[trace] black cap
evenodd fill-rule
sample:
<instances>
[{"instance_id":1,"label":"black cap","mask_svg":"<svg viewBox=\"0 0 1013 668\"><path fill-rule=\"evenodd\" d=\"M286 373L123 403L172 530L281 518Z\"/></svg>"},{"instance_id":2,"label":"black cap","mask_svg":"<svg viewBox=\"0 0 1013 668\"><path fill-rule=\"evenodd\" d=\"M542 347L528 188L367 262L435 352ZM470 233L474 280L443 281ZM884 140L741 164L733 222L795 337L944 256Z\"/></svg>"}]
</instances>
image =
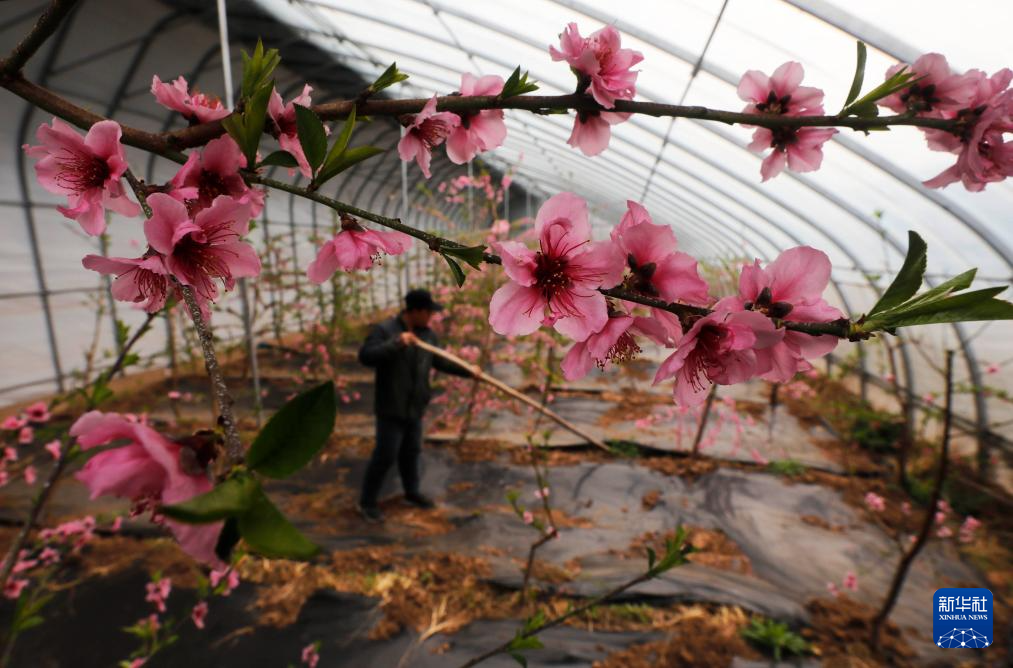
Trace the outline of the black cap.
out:
<instances>
[{"instance_id":1,"label":"black cap","mask_svg":"<svg viewBox=\"0 0 1013 668\"><path fill-rule=\"evenodd\" d=\"M423 289L411 289L405 296L405 306L406 310L418 310L441 311L444 307L433 300L431 293L427 290Z\"/></svg>"}]
</instances>

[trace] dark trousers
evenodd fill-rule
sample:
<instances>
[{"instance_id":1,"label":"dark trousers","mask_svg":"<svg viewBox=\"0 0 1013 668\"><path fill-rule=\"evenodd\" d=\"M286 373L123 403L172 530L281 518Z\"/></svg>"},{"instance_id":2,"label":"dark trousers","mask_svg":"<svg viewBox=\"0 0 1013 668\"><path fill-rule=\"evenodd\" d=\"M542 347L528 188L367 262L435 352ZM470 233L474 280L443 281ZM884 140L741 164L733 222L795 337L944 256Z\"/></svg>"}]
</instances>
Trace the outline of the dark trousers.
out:
<instances>
[{"instance_id":1,"label":"dark trousers","mask_svg":"<svg viewBox=\"0 0 1013 668\"><path fill-rule=\"evenodd\" d=\"M363 507L375 507L385 478L389 470L396 460L404 491L409 495L419 493L419 481L418 462L421 451L422 435L422 419L401 419L377 416L376 425L376 444L366 469L360 503Z\"/></svg>"}]
</instances>

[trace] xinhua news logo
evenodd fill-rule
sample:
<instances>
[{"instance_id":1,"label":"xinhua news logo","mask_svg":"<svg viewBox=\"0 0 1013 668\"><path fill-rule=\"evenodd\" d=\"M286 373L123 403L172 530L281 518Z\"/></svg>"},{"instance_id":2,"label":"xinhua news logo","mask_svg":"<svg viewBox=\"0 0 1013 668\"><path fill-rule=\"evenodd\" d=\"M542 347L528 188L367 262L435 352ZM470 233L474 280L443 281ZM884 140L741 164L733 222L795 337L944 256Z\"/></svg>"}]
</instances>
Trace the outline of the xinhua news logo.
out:
<instances>
[{"instance_id":1,"label":"xinhua news logo","mask_svg":"<svg viewBox=\"0 0 1013 668\"><path fill-rule=\"evenodd\" d=\"M989 647L993 640L993 594L986 588L943 588L936 591L933 598L934 615L933 622L933 635L936 646L945 649L983 649Z\"/></svg>"}]
</instances>

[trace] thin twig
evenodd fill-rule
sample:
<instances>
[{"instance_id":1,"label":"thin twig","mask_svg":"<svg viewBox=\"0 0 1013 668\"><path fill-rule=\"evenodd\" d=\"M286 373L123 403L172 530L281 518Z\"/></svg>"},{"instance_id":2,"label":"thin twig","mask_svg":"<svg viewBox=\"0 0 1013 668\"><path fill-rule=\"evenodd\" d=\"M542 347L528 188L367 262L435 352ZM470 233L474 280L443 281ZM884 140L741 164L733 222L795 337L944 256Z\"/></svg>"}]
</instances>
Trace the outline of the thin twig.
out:
<instances>
[{"instance_id":1,"label":"thin twig","mask_svg":"<svg viewBox=\"0 0 1013 668\"><path fill-rule=\"evenodd\" d=\"M548 629L559 625L571 618L580 614L620 594L630 588L655 577L654 572L648 571L625 583L621 584L605 593L591 599L584 604L548 621L534 628L522 633L481 655L476 657L461 665L460 668L470 668L494 656L507 651L517 639L525 639L535 636Z\"/></svg>"},{"instance_id":2,"label":"thin twig","mask_svg":"<svg viewBox=\"0 0 1013 668\"><path fill-rule=\"evenodd\" d=\"M221 470L228 470L244 460L244 452L232 409L234 401L229 391L215 353L213 336L201 313L201 309L190 286L181 284L173 278L175 284L183 298L189 312L199 339L207 372L212 384L219 411L219 420L224 432L226 458L221 466ZM128 168L124 175L148 218L153 214L147 201L145 185Z\"/></svg>"},{"instance_id":3,"label":"thin twig","mask_svg":"<svg viewBox=\"0 0 1013 668\"><path fill-rule=\"evenodd\" d=\"M949 446L952 416L953 377L952 371L954 354L952 350L946 350L946 382L943 432L940 459L937 469L932 493L923 523L915 542L903 557L896 571L889 591L881 609L872 622L870 638L870 646L876 649L879 645L882 628L896 602L911 565L926 543L932 530L948 468L949 456Z\"/></svg>"},{"instance_id":4,"label":"thin twig","mask_svg":"<svg viewBox=\"0 0 1013 668\"><path fill-rule=\"evenodd\" d=\"M691 450L691 458L696 458L699 452L699 447L708 422L712 407L717 391L717 385L713 384L708 394L703 409L699 418L698 427Z\"/></svg>"},{"instance_id":5,"label":"thin twig","mask_svg":"<svg viewBox=\"0 0 1013 668\"><path fill-rule=\"evenodd\" d=\"M227 458L222 467L224 471L243 461L244 457L243 447L238 432L232 408L234 401L229 391L215 353L213 337L202 316L200 308L190 286L180 285L179 287L192 319L200 341L207 373L211 380L219 410L219 422L224 430L225 446Z\"/></svg>"},{"instance_id":6,"label":"thin twig","mask_svg":"<svg viewBox=\"0 0 1013 668\"><path fill-rule=\"evenodd\" d=\"M246 172L245 176L248 182L267 186L314 201L341 213L352 215L402 232L422 241L433 251L439 253L445 250L464 248L462 244L404 224L400 219L386 217L294 185ZM675 313L684 323L690 318L709 315L712 311L708 308L654 298L620 287L599 289L601 293L607 296ZM847 338L852 335L850 320L843 319L824 323L814 323L787 321L775 321L784 328L813 335L829 334L841 338ZM501 258L496 254L485 252L482 260L489 264L502 264Z\"/></svg>"},{"instance_id":7,"label":"thin twig","mask_svg":"<svg viewBox=\"0 0 1013 668\"><path fill-rule=\"evenodd\" d=\"M77 4L78 0L53 0L37 21L31 30L15 47L7 57L0 61L0 79L19 73L27 62L57 29L63 20Z\"/></svg>"}]
</instances>

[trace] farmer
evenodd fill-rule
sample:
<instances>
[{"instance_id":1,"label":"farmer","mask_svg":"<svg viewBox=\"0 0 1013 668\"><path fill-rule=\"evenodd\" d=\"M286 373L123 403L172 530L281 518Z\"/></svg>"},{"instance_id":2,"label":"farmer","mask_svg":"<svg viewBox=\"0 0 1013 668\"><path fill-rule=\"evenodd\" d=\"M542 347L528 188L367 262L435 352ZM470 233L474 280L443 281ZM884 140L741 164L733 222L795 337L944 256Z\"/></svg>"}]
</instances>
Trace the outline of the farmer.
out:
<instances>
[{"instance_id":1,"label":"farmer","mask_svg":"<svg viewBox=\"0 0 1013 668\"><path fill-rule=\"evenodd\" d=\"M427 326L433 313L443 309L425 289L414 289L405 294L405 307L399 314L373 326L359 352L360 363L376 369L375 385L376 443L366 470L359 505L360 512L367 521L379 523L385 519L378 507L378 496L388 471L396 459L406 499L412 505L429 510L436 505L420 492L418 464L422 441L422 417L431 395L429 379L431 366L451 375L472 377L468 370L412 345L419 340L438 346L436 334Z\"/></svg>"}]
</instances>

